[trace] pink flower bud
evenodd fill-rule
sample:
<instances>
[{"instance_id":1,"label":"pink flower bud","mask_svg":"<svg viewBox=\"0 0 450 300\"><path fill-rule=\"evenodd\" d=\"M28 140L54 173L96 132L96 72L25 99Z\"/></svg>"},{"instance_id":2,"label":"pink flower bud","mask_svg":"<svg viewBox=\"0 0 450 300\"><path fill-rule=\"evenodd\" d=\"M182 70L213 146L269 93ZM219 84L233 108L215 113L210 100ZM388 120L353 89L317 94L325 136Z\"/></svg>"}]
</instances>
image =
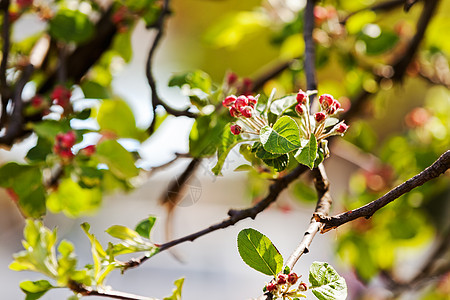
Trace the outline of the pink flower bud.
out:
<instances>
[{"instance_id":1,"label":"pink flower bud","mask_svg":"<svg viewBox=\"0 0 450 300\"><path fill-rule=\"evenodd\" d=\"M231 72L227 74L227 79L226 77L227 84L228 86L232 86L238 79L238 75L236 73L232 72Z\"/></svg>"},{"instance_id":2,"label":"pink flower bud","mask_svg":"<svg viewBox=\"0 0 450 300\"><path fill-rule=\"evenodd\" d=\"M252 116L252 108L249 106L245 106L247 107L241 107L240 111L243 116L247 118L253 117Z\"/></svg>"},{"instance_id":3,"label":"pink flower bud","mask_svg":"<svg viewBox=\"0 0 450 300\"><path fill-rule=\"evenodd\" d=\"M297 94L296 99L299 104L303 104L306 103L307 95L304 91L300 89L298 93Z\"/></svg>"},{"instance_id":4,"label":"pink flower bud","mask_svg":"<svg viewBox=\"0 0 450 300\"><path fill-rule=\"evenodd\" d=\"M332 115L336 113L337 109L335 105L333 105L329 107L326 109L326 112L328 115Z\"/></svg>"},{"instance_id":5,"label":"pink flower bud","mask_svg":"<svg viewBox=\"0 0 450 300\"><path fill-rule=\"evenodd\" d=\"M240 126L236 124L234 124L230 126L230 131L231 129L232 134L237 135L239 135L240 134L242 130Z\"/></svg>"},{"instance_id":6,"label":"pink flower bud","mask_svg":"<svg viewBox=\"0 0 450 300\"><path fill-rule=\"evenodd\" d=\"M277 284L285 284L287 282L288 276L284 274L280 274L279 276L278 274L278 279Z\"/></svg>"},{"instance_id":7,"label":"pink flower bud","mask_svg":"<svg viewBox=\"0 0 450 300\"><path fill-rule=\"evenodd\" d=\"M295 112L296 110L297 114L302 115L304 113L304 109L302 104L298 103L295 107Z\"/></svg>"},{"instance_id":8,"label":"pink flower bud","mask_svg":"<svg viewBox=\"0 0 450 300\"><path fill-rule=\"evenodd\" d=\"M316 112L314 116L316 121L316 122L320 123L321 122L326 118L326 114L322 112L317 112L317 114Z\"/></svg>"},{"instance_id":9,"label":"pink flower bud","mask_svg":"<svg viewBox=\"0 0 450 300\"><path fill-rule=\"evenodd\" d=\"M336 108L336 109L340 109L341 107L341 105L339 101L335 100L333 102L333 106L337 107Z\"/></svg>"},{"instance_id":10,"label":"pink flower bud","mask_svg":"<svg viewBox=\"0 0 450 300\"><path fill-rule=\"evenodd\" d=\"M341 134L346 132L349 126L344 123L341 123L336 130L336 132L341 133Z\"/></svg>"},{"instance_id":11,"label":"pink flower bud","mask_svg":"<svg viewBox=\"0 0 450 300\"><path fill-rule=\"evenodd\" d=\"M333 104L334 100L333 96L329 94L324 94L319 97L319 102L322 107L322 108L326 110L327 108Z\"/></svg>"},{"instance_id":12,"label":"pink flower bud","mask_svg":"<svg viewBox=\"0 0 450 300\"><path fill-rule=\"evenodd\" d=\"M64 159L70 159L74 157L74 155L71 150L72 149L64 149L60 151L59 156Z\"/></svg>"},{"instance_id":13,"label":"pink flower bud","mask_svg":"<svg viewBox=\"0 0 450 300\"><path fill-rule=\"evenodd\" d=\"M297 281L299 277L298 276L296 273L291 273L288 275L288 279L287 279L290 284L295 284Z\"/></svg>"},{"instance_id":14,"label":"pink flower bud","mask_svg":"<svg viewBox=\"0 0 450 300\"><path fill-rule=\"evenodd\" d=\"M277 290L278 286L277 288L277 285L271 282L272 283L267 284L266 289L267 287L267 291L272 292L276 290Z\"/></svg>"},{"instance_id":15,"label":"pink flower bud","mask_svg":"<svg viewBox=\"0 0 450 300\"><path fill-rule=\"evenodd\" d=\"M235 102L237 98L235 97L237 96L231 95L229 96L227 96L222 102L222 103L224 107L228 107L232 106Z\"/></svg>"}]
</instances>

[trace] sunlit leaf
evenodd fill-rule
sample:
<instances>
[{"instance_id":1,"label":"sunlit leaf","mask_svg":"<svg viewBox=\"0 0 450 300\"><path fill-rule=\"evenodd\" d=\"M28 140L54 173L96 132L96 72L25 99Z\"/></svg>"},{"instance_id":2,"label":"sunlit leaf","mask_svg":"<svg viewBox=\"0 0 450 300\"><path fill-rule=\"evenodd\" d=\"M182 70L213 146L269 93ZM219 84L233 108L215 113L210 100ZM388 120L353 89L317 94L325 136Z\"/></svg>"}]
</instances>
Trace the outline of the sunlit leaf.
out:
<instances>
[{"instance_id":1,"label":"sunlit leaf","mask_svg":"<svg viewBox=\"0 0 450 300\"><path fill-rule=\"evenodd\" d=\"M260 139L263 146L266 151L276 154L283 154L288 153L300 147L301 146L300 142L299 129L297 124L292 118L287 116L284 116L277 120L277 121L272 128L266 126L261 129L260 135Z\"/></svg>"},{"instance_id":2,"label":"sunlit leaf","mask_svg":"<svg viewBox=\"0 0 450 300\"><path fill-rule=\"evenodd\" d=\"M345 279L338 274L331 265L327 263L319 262L315 262L310 266L309 279L312 286L311 289L313 293L318 299L323 300L345 300L347 297L347 288L346 284Z\"/></svg>"}]
</instances>

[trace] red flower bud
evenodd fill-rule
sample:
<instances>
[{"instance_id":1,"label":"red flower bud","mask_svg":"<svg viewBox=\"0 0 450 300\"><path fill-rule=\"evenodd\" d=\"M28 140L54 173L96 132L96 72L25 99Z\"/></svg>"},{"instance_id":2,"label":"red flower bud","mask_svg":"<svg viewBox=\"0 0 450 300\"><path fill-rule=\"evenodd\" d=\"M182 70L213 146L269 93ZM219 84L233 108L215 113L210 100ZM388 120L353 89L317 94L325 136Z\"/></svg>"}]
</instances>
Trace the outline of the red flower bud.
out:
<instances>
[{"instance_id":1,"label":"red flower bud","mask_svg":"<svg viewBox=\"0 0 450 300\"><path fill-rule=\"evenodd\" d=\"M287 281L291 284L295 284L297 281L299 277L298 276L296 273L290 273L288 276L288 277Z\"/></svg>"},{"instance_id":2,"label":"red flower bud","mask_svg":"<svg viewBox=\"0 0 450 300\"><path fill-rule=\"evenodd\" d=\"M55 104L59 105L64 108L66 108L68 105L70 101L71 93L71 91L64 87L60 85L59 85L55 87L51 95L51 98L54 99L55 103Z\"/></svg>"},{"instance_id":3,"label":"red flower bud","mask_svg":"<svg viewBox=\"0 0 450 300\"><path fill-rule=\"evenodd\" d=\"M304 109L302 104L298 103L295 107L295 111L300 115L302 115L304 113Z\"/></svg>"},{"instance_id":4,"label":"red flower bud","mask_svg":"<svg viewBox=\"0 0 450 300\"><path fill-rule=\"evenodd\" d=\"M234 117L238 117L240 113L239 112L234 106L232 106L229 111L231 116Z\"/></svg>"},{"instance_id":5,"label":"red flower bud","mask_svg":"<svg viewBox=\"0 0 450 300\"><path fill-rule=\"evenodd\" d=\"M235 97L237 96L231 95L229 96L227 96L222 102L222 103L224 107L228 107L232 106L235 102L237 98Z\"/></svg>"},{"instance_id":6,"label":"red flower bud","mask_svg":"<svg viewBox=\"0 0 450 300\"><path fill-rule=\"evenodd\" d=\"M335 100L333 102L333 106L337 107L336 108L336 109L340 109L341 107L341 105L339 101Z\"/></svg>"},{"instance_id":7,"label":"red flower bud","mask_svg":"<svg viewBox=\"0 0 450 300\"><path fill-rule=\"evenodd\" d=\"M334 100L333 96L328 94L324 94L319 97L319 102L324 110L325 109L326 109L333 104Z\"/></svg>"},{"instance_id":8,"label":"red flower bud","mask_svg":"<svg viewBox=\"0 0 450 300\"><path fill-rule=\"evenodd\" d=\"M328 115L332 115L336 113L337 109L335 105L333 105L329 107L326 109L326 112Z\"/></svg>"},{"instance_id":9,"label":"red flower bud","mask_svg":"<svg viewBox=\"0 0 450 300\"><path fill-rule=\"evenodd\" d=\"M238 109L240 112L241 107L247 106L248 104L248 98L246 96L242 95L238 97L237 98L235 104L234 104L237 110Z\"/></svg>"},{"instance_id":10,"label":"red flower bud","mask_svg":"<svg viewBox=\"0 0 450 300\"><path fill-rule=\"evenodd\" d=\"M238 79L238 75L236 73L232 72L231 72L227 74L227 78L226 79L228 86L230 86L234 84Z\"/></svg>"},{"instance_id":11,"label":"red flower bud","mask_svg":"<svg viewBox=\"0 0 450 300\"><path fill-rule=\"evenodd\" d=\"M326 117L325 113L321 112L316 112L314 116L316 121L319 123L323 121Z\"/></svg>"},{"instance_id":12,"label":"red flower bud","mask_svg":"<svg viewBox=\"0 0 450 300\"><path fill-rule=\"evenodd\" d=\"M243 116L247 118L250 118L252 115L252 108L249 106L245 106L247 107L241 107L240 111Z\"/></svg>"},{"instance_id":13,"label":"red flower bud","mask_svg":"<svg viewBox=\"0 0 450 300\"><path fill-rule=\"evenodd\" d=\"M341 134L346 132L349 126L344 123L341 123L336 130L336 132L341 133Z\"/></svg>"},{"instance_id":14,"label":"red flower bud","mask_svg":"<svg viewBox=\"0 0 450 300\"><path fill-rule=\"evenodd\" d=\"M267 291L272 292L276 290L277 290L277 285L271 282L272 283L270 283L266 286L267 290Z\"/></svg>"},{"instance_id":15,"label":"red flower bud","mask_svg":"<svg viewBox=\"0 0 450 300\"><path fill-rule=\"evenodd\" d=\"M301 104L306 103L307 95L304 91L300 89L298 93L297 94L296 99L299 104Z\"/></svg>"},{"instance_id":16,"label":"red flower bud","mask_svg":"<svg viewBox=\"0 0 450 300\"><path fill-rule=\"evenodd\" d=\"M305 282L301 282L298 287L298 290L301 291L302 291L302 292L307 290L307 286Z\"/></svg>"},{"instance_id":17,"label":"red flower bud","mask_svg":"<svg viewBox=\"0 0 450 300\"><path fill-rule=\"evenodd\" d=\"M234 125L231 125L230 129L232 133L232 134L237 135L239 135L240 134L242 130L240 126L236 124L232 124Z\"/></svg>"},{"instance_id":18,"label":"red flower bud","mask_svg":"<svg viewBox=\"0 0 450 300\"><path fill-rule=\"evenodd\" d=\"M280 274L279 276L278 274L278 279L277 284L285 284L287 282L288 276L284 274Z\"/></svg>"},{"instance_id":19,"label":"red flower bud","mask_svg":"<svg viewBox=\"0 0 450 300\"><path fill-rule=\"evenodd\" d=\"M248 102L250 106L254 108L256 105L258 101L254 96L249 95L248 97L247 95Z\"/></svg>"},{"instance_id":20,"label":"red flower bud","mask_svg":"<svg viewBox=\"0 0 450 300\"><path fill-rule=\"evenodd\" d=\"M31 99L31 103L32 107L35 107L33 108L37 109L41 108L42 103L43 105L44 100L41 96L37 95L35 96Z\"/></svg>"},{"instance_id":21,"label":"red flower bud","mask_svg":"<svg viewBox=\"0 0 450 300\"><path fill-rule=\"evenodd\" d=\"M33 0L16 0L16 2L20 9L24 9L32 5L33 4Z\"/></svg>"},{"instance_id":22,"label":"red flower bud","mask_svg":"<svg viewBox=\"0 0 450 300\"><path fill-rule=\"evenodd\" d=\"M96 146L94 145L90 145L80 150L80 153L86 156L92 156L96 151Z\"/></svg>"},{"instance_id":23,"label":"red flower bud","mask_svg":"<svg viewBox=\"0 0 450 300\"><path fill-rule=\"evenodd\" d=\"M71 150L72 149L64 149L60 151L59 156L64 159L69 159L73 157L74 157L74 155Z\"/></svg>"}]
</instances>

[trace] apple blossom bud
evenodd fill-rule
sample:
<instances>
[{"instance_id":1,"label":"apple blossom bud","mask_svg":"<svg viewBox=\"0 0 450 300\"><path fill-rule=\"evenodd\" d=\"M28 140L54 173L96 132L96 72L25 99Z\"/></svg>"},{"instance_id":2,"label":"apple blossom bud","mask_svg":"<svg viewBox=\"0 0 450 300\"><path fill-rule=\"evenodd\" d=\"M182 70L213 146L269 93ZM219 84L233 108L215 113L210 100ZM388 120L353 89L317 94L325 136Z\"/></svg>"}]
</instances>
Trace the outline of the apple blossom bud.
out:
<instances>
[{"instance_id":1,"label":"apple blossom bud","mask_svg":"<svg viewBox=\"0 0 450 300\"><path fill-rule=\"evenodd\" d=\"M238 75L236 73L232 72L231 72L227 74L226 81L228 86L232 86L238 79Z\"/></svg>"},{"instance_id":2,"label":"apple blossom bud","mask_svg":"<svg viewBox=\"0 0 450 300\"><path fill-rule=\"evenodd\" d=\"M229 111L231 116L234 117L238 117L240 113L239 112L234 106L232 107L231 107Z\"/></svg>"},{"instance_id":3,"label":"apple blossom bud","mask_svg":"<svg viewBox=\"0 0 450 300\"><path fill-rule=\"evenodd\" d=\"M349 126L344 123L340 123L337 129L336 128L336 132L341 133L341 134L346 132Z\"/></svg>"},{"instance_id":4,"label":"apple blossom bud","mask_svg":"<svg viewBox=\"0 0 450 300\"><path fill-rule=\"evenodd\" d=\"M247 106L249 102L248 103L248 98L246 96L242 95L238 97L237 97L236 101L234 105L235 105L236 109L240 110L241 107Z\"/></svg>"},{"instance_id":5,"label":"apple blossom bud","mask_svg":"<svg viewBox=\"0 0 450 300\"><path fill-rule=\"evenodd\" d=\"M247 118L253 117L252 116L252 108L249 106L245 106L247 107L241 107L240 111L243 116Z\"/></svg>"},{"instance_id":6,"label":"apple blossom bud","mask_svg":"<svg viewBox=\"0 0 450 300\"><path fill-rule=\"evenodd\" d=\"M298 103L295 107L295 112L296 110L297 114L302 115L304 113L304 109L302 104Z\"/></svg>"},{"instance_id":7,"label":"apple blossom bud","mask_svg":"<svg viewBox=\"0 0 450 300\"><path fill-rule=\"evenodd\" d=\"M278 284L286 284L288 277L288 276L284 274L282 274L278 275L277 285Z\"/></svg>"},{"instance_id":8,"label":"apple blossom bud","mask_svg":"<svg viewBox=\"0 0 450 300\"><path fill-rule=\"evenodd\" d=\"M324 120L326 117L325 113L321 112L316 112L318 113L315 113L314 117L316 121L316 122L320 123L320 122L324 121Z\"/></svg>"},{"instance_id":9,"label":"apple blossom bud","mask_svg":"<svg viewBox=\"0 0 450 300\"><path fill-rule=\"evenodd\" d=\"M334 100L333 96L329 94L324 94L319 97L319 102L323 109L326 109L333 104Z\"/></svg>"},{"instance_id":10,"label":"apple blossom bud","mask_svg":"<svg viewBox=\"0 0 450 300\"><path fill-rule=\"evenodd\" d=\"M232 124L234 125L231 125L230 129L232 133L232 134L237 135L239 135L240 134L242 130L240 126L236 124Z\"/></svg>"},{"instance_id":11,"label":"apple blossom bud","mask_svg":"<svg viewBox=\"0 0 450 300\"><path fill-rule=\"evenodd\" d=\"M232 106L235 102L237 98L236 96L232 95L228 96L222 101L222 103L224 107L228 107Z\"/></svg>"},{"instance_id":12,"label":"apple blossom bud","mask_svg":"<svg viewBox=\"0 0 450 300\"><path fill-rule=\"evenodd\" d=\"M307 95L304 91L300 89L296 96L296 99L299 104L303 104L306 103L306 100L308 96Z\"/></svg>"},{"instance_id":13,"label":"apple blossom bud","mask_svg":"<svg viewBox=\"0 0 450 300\"><path fill-rule=\"evenodd\" d=\"M267 291L272 292L276 290L277 290L278 286L277 288L277 285L271 282L272 283L267 284Z\"/></svg>"},{"instance_id":14,"label":"apple blossom bud","mask_svg":"<svg viewBox=\"0 0 450 300\"><path fill-rule=\"evenodd\" d=\"M248 96L247 97L249 105L253 108L255 107L258 101L254 96L250 95Z\"/></svg>"},{"instance_id":15,"label":"apple blossom bud","mask_svg":"<svg viewBox=\"0 0 450 300\"><path fill-rule=\"evenodd\" d=\"M295 284L297 281L299 277L298 276L296 273L290 273L288 276L288 277L287 281L291 284Z\"/></svg>"}]
</instances>

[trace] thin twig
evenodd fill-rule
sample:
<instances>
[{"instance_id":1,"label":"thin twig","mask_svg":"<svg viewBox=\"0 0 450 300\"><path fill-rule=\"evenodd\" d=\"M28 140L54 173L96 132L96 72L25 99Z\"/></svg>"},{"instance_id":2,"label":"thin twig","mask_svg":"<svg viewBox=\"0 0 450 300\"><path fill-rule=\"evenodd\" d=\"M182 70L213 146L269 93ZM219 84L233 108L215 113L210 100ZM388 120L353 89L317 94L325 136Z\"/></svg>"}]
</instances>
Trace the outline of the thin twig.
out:
<instances>
[{"instance_id":1,"label":"thin twig","mask_svg":"<svg viewBox=\"0 0 450 300\"><path fill-rule=\"evenodd\" d=\"M377 3L371 6L357 10L349 14L343 19L340 22L341 24L345 24L349 18L361 12L369 10L374 12L381 11L389 11L396 8L403 6L405 4L405 0L392 0L390 1L386 1L379 3Z\"/></svg>"},{"instance_id":2,"label":"thin twig","mask_svg":"<svg viewBox=\"0 0 450 300\"><path fill-rule=\"evenodd\" d=\"M321 231L321 234L361 217L368 219L377 211L391 202L397 199L404 194L421 185L439 176L447 171L450 167L450 150L448 150L437 159L433 164L417 175L404 182L381 197L359 208L330 217L325 216L319 213L315 214L316 220L325 224Z\"/></svg>"},{"instance_id":3,"label":"thin twig","mask_svg":"<svg viewBox=\"0 0 450 300\"><path fill-rule=\"evenodd\" d=\"M314 180L315 187L318 194L318 199L314 214L315 213L319 213L324 215L328 215L332 203L332 199L329 190L329 182L323 164L320 164L318 168L313 170ZM286 266L287 266L292 270L294 266L300 257L304 254L309 253L309 247L316 234L321 229L322 223L315 220L315 218L313 217L308 228L304 234L302 239L300 243L296 249L291 255L286 262Z\"/></svg>"},{"instance_id":4,"label":"thin twig","mask_svg":"<svg viewBox=\"0 0 450 300\"><path fill-rule=\"evenodd\" d=\"M149 134L153 133L156 122L156 110L157 106L161 106L170 114L174 116L185 116L191 118L195 118L196 114L189 111L189 107L184 110L178 110L171 107L162 100L157 91L156 82L152 70L152 63L154 54L164 33L164 25L166 17L171 13L169 8L170 0L165 0L159 17L157 21L153 27L156 31L156 35L150 48L147 59L146 68L146 75L148 83L151 89L152 101L153 118L148 130Z\"/></svg>"},{"instance_id":5,"label":"thin twig","mask_svg":"<svg viewBox=\"0 0 450 300\"><path fill-rule=\"evenodd\" d=\"M274 66L260 74L252 80L253 84L252 87L252 91L255 92L259 90L263 87L265 83L279 75L285 70L289 68L296 60L292 60L286 61Z\"/></svg>"},{"instance_id":6,"label":"thin twig","mask_svg":"<svg viewBox=\"0 0 450 300\"><path fill-rule=\"evenodd\" d=\"M239 210L231 209L228 213L229 217L223 221L196 232L160 245L160 249L158 253L164 251L184 242L193 241L200 237L220 229L223 229L231 226L244 219L249 218L255 219L258 214L266 209L271 204L276 201L278 196L289 184L295 180L309 168L303 165L299 165L292 171L283 177L280 178L270 185L268 195L253 206L249 208ZM137 267L148 259L148 257L144 256L137 259L133 259L123 264L125 270L129 268Z\"/></svg>"},{"instance_id":7,"label":"thin twig","mask_svg":"<svg viewBox=\"0 0 450 300\"><path fill-rule=\"evenodd\" d=\"M3 11L3 20L2 31L1 33L3 41L2 58L0 66L0 84L1 88L2 102L5 101L4 96L5 93L8 88L6 79L6 75L7 65L10 47L10 19L9 12L10 0L2 0L0 9Z\"/></svg>"},{"instance_id":8,"label":"thin twig","mask_svg":"<svg viewBox=\"0 0 450 300\"><path fill-rule=\"evenodd\" d=\"M98 296L124 300L155 300L157 299L142 296L123 292L111 290L95 290L90 287L84 285L74 281L69 281L69 288L73 291L82 296Z\"/></svg>"}]
</instances>

